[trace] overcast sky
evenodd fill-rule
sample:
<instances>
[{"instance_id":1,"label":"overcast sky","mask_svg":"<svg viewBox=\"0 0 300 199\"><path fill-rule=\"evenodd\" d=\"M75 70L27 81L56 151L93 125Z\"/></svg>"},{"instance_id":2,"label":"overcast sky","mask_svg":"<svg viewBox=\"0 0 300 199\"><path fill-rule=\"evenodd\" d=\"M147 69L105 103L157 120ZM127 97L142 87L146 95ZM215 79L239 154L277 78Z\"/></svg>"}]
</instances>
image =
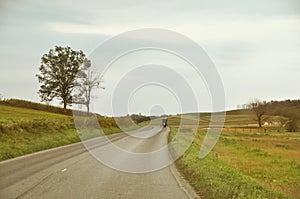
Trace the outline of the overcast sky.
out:
<instances>
[{"instance_id":1,"label":"overcast sky","mask_svg":"<svg viewBox=\"0 0 300 199\"><path fill-rule=\"evenodd\" d=\"M243 1L207 0L181 1L177 0L167 1L126 1L122 0L98 1L76 1L2 0L0 4L0 93L6 98L17 98L35 101L39 101L38 91L39 85L35 75L38 71L41 56L56 45L69 46L77 50L82 50L88 55L104 41L123 32L141 28L160 28L172 30L182 34L197 42L207 53L215 64L223 82L226 98L226 109L233 109L239 104L245 104L255 97L264 100L296 98L300 98L300 85L299 81L300 73L300 0L264 0ZM135 107L130 103L131 113L136 112L148 113L152 111L160 113L160 107L152 107L159 102L144 96L155 88L148 88L136 94L134 103ZM97 111L103 114L111 114L110 110L106 108L110 101L108 96L112 94L112 85L116 80L108 75L104 78L107 89L98 94L99 101L102 100L103 108L99 104ZM163 97L166 103L174 101L174 106L167 107L165 111L169 113L176 113L179 109L172 97L164 96L162 89L157 87L156 94ZM210 103L205 101L200 105L200 109L194 111L209 111Z\"/></svg>"}]
</instances>

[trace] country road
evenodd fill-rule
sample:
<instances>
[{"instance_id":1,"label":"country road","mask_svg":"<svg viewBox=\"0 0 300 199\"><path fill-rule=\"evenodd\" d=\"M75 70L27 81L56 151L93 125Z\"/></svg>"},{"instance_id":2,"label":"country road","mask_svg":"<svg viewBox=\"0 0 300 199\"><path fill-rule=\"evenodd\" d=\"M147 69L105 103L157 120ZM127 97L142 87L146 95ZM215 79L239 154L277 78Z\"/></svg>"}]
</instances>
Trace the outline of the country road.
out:
<instances>
[{"instance_id":1,"label":"country road","mask_svg":"<svg viewBox=\"0 0 300 199\"><path fill-rule=\"evenodd\" d=\"M184 182L176 173L173 165L152 172L137 174L128 173L109 168L94 158L86 149L82 143L74 144L44 151L2 162L0 164L0 198L95 198L191 198L190 189L187 185L182 185ZM151 126L134 132L134 136L129 136L124 133L115 134L108 137L115 145L131 152L140 153L144 153L154 151L167 143L168 130L157 126ZM89 149L105 153L105 148L108 144L107 140L102 138L95 138L88 141L89 145ZM119 164L125 164L126 158L120 158L116 155L119 159ZM151 164L152 160L141 162L141 165ZM187 190L182 188L186 186Z\"/></svg>"}]
</instances>

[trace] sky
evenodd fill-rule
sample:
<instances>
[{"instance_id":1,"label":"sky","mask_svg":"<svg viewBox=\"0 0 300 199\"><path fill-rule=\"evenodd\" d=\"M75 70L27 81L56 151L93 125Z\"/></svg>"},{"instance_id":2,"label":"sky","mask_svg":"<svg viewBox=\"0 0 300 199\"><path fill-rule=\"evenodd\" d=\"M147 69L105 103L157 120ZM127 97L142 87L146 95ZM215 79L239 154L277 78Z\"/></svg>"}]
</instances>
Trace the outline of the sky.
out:
<instances>
[{"instance_id":1,"label":"sky","mask_svg":"<svg viewBox=\"0 0 300 199\"><path fill-rule=\"evenodd\" d=\"M75 1L1 0L0 5L0 93L6 98L17 98L39 102L40 98L37 93L40 86L36 77L41 57L56 45L69 46L76 50L81 50L87 55L91 55L98 46L109 39L123 32L144 28L159 28L174 31L184 35L199 44L206 52L214 64L222 80L225 94L226 110L234 109L239 105L247 103L253 99L270 100L299 99L300 85L299 81L300 73L300 0L269 0L261 1L217 0L205 1L201 0L185 1L174 0L170 1L124 1L120 0L100 1ZM161 52L144 51L127 56L110 68L104 76L104 85L107 89L97 91L94 110L105 115L111 115L114 102L123 100L112 98L122 75L125 65L136 65L156 63L170 65L189 82L199 102L197 108L189 107L184 111L212 111L210 92L205 86L203 79L197 83L193 82L193 72L189 71L189 66L177 57ZM154 114L169 113L174 114L181 111L182 105L172 90L155 85L136 88L136 92L130 98L125 100L129 109L122 111L117 110L118 114L133 113ZM127 71L129 82L139 78L133 74ZM174 72L174 77L169 78L175 82L177 77ZM152 71L150 77L157 75Z\"/></svg>"}]
</instances>

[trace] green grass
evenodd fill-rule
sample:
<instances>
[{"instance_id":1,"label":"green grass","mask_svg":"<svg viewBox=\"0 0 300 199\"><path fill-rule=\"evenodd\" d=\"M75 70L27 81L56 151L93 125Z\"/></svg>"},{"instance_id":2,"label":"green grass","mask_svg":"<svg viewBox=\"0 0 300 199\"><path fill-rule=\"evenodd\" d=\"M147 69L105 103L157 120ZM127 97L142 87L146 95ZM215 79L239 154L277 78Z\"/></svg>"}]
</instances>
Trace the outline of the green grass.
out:
<instances>
[{"instance_id":1,"label":"green grass","mask_svg":"<svg viewBox=\"0 0 300 199\"><path fill-rule=\"evenodd\" d=\"M80 139L74 125L73 118L67 115L31 109L4 105L0 105L0 161L35 152L72 143L79 142ZM116 127L111 118L106 118L99 118L99 122L104 126L103 131L107 135L120 132L120 129ZM84 139L92 138L96 135L93 131L89 131L80 136L80 137Z\"/></svg>"},{"instance_id":2,"label":"green grass","mask_svg":"<svg viewBox=\"0 0 300 199\"><path fill-rule=\"evenodd\" d=\"M228 162L220 158L218 154L214 151L201 160L198 156L204 133L199 132L196 137L196 138L190 147L179 160L176 161L176 165L185 177L195 189L200 196L204 198L288 198L290 197L276 190L266 187L258 180L257 180L250 175L245 175L244 173ZM260 154L265 157L265 153L255 149L250 153ZM172 128L169 139L176 134L176 128ZM262 169L256 173L264 174L266 169ZM230 146L236 144L225 139L224 143L230 142Z\"/></svg>"},{"instance_id":3,"label":"green grass","mask_svg":"<svg viewBox=\"0 0 300 199\"><path fill-rule=\"evenodd\" d=\"M61 132L57 132L47 133L48 132L37 133L25 132L27 131L5 134L1 134L0 139L1 140L0 147L0 159L3 160L12 158L39 151L68 144L80 141L76 131L69 129Z\"/></svg>"},{"instance_id":4,"label":"green grass","mask_svg":"<svg viewBox=\"0 0 300 199\"><path fill-rule=\"evenodd\" d=\"M260 182L265 186L271 189L286 193L288 195L295 198L300 198L300 193L299 189L300 185L300 159L299 155L300 143L300 133L278 133L272 132L257 134L258 133L242 132L223 132L223 133L213 151L217 154L219 158L225 161L246 175L250 176Z\"/></svg>"},{"instance_id":5,"label":"green grass","mask_svg":"<svg viewBox=\"0 0 300 199\"><path fill-rule=\"evenodd\" d=\"M282 126L263 126L263 128L258 128L252 112L245 110L235 110L226 113L226 118L222 134L210 155L201 160L197 156L208 126L210 119L210 114L201 112L197 136L192 146L176 164L180 170L201 195L205 198L285 198L289 197L294 198L300 198L300 158L299 154L300 146L300 132L290 133ZM196 114L184 114L181 119L181 115L172 116L167 119L170 127L178 128L181 120L186 121L184 128L189 128L194 127L188 123L196 118ZM268 121L280 121L285 118L281 116L268 116ZM240 191L242 195L236 194L236 190ZM229 184L225 182L229 180ZM211 163L211 168L208 167Z\"/></svg>"},{"instance_id":6,"label":"green grass","mask_svg":"<svg viewBox=\"0 0 300 199\"><path fill-rule=\"evenodd\" d=\"M61 114L68 115L72 115L72 111L73 110L69 109L64 110L64 109L60 107L43 104L29 101L18 99L6 99L4 100L0 100L0 105L4 105L8 106L24 108L29 109L38 110L48 112Z\"/></svg>"},{"instance_id":7,"label":"green grass","mask_svg":"<svg viewBox=\"0 0 300 199\"><path fill-rule=\"evenodd\" d=\"M64 114L59 114L43 111L36 110L24 108L8 106L6 105L0 105L0 120L6 119L4 120L11 119L62 119L71 118L70 116L62 115Z\"/></svg>"}]
</instances>

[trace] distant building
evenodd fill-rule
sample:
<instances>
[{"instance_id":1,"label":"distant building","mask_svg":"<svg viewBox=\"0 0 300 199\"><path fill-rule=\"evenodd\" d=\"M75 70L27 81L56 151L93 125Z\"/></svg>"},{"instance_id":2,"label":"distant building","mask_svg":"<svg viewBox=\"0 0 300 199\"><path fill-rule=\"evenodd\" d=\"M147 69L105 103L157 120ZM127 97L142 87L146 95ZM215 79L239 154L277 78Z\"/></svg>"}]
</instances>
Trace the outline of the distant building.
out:
<instances>
[{"instance_id":1,"label":"distant building","mask_svg":"<svg viewBox=\"0 0 300 199\"><path fill-rule=\"evenodd\" d=\"M275 126L280 126L281 124L281 122L274 121L276 122L271 121L267 121L263 124L266 126L272 126L270 125Z\"/></svg>"}]
</instances>

